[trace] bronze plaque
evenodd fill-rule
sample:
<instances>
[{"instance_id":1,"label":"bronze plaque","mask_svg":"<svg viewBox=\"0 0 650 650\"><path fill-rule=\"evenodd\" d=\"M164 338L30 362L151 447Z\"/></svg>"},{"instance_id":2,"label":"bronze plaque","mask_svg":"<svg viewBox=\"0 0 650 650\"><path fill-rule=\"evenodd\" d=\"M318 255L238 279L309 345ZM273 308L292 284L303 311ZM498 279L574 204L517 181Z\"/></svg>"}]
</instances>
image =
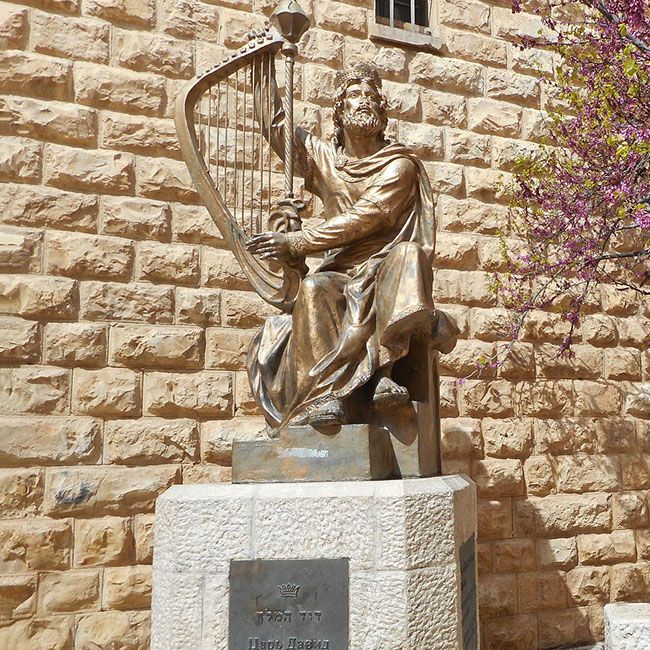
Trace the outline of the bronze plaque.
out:
<instances>
[{"instance_id":1,"label":"bronze plaque","mask_svg":"<svg viewBox=\"0 0 650 650\"><path fill-rule=\"evenodd\" d=\"M349 559L319 559L315 560L271 560L231 561L229 581L229 650L348 650L349 594Z\"/></svg>"}]
</instances>

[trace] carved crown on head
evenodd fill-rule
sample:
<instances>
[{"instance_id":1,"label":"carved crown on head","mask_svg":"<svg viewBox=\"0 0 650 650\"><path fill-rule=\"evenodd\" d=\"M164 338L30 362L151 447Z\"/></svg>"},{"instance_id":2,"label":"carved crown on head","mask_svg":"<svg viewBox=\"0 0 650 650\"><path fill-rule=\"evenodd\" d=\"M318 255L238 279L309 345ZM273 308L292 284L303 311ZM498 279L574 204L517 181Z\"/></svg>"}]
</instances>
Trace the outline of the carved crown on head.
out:
<instances>
[{"instance_id":1,"label":"carved crown on head","mask_svg":"<svg viewBox=\"0 0 650 650\"><path fill-rule=\"evenodd\" d=\"M372 64L362 61L358 61L346 69L340 71L336 74L335 81L336 88L338 94L352 82L367 81L381 91L382 85L382 81L376 68Z\"/></svg>"}]
</instances>

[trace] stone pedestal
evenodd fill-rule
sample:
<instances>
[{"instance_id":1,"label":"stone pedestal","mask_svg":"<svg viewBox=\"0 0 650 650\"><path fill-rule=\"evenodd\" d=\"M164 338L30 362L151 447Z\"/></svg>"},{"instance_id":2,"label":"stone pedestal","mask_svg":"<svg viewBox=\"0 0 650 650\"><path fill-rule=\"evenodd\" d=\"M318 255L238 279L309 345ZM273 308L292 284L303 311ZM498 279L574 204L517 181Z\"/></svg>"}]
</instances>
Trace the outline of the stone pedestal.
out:
<instances>
[{"instance_id":1,"label":"stone pedestal","mask_svg":"<svg viewBox=\"0 0 650 650\"><path fill-rule=\"evenodd\" d=\"M233 445L232 483L303 482L365 480L396 478L394 457L390 432L386 428L365 424L339 426L335 435L326 435L309 426L287 428L279 438L262 441L235 441Z\"/></svg>"},{"instance_id":2,"label":"stone pedestal","mask_svg":"<svg viewBox=\"0 0 650 650\"><path fill-rule=\"evenodd\" d=\"M464 475L432 478L383 481L173 486L157 500L154 557L152 650L228 650L230 560L280 560L349 559L349 649L354 650L475 650L478 646L475 549L476 501L474 485Z\"/></svg>"},{"instance_id":3,"label":"stone pedestal","mask_svg":"<svg viewBox=\"0 0 650 650\"><path fill-rule=\"evenodd\" d=\"M650 603L612 603L605 606L605 650L647 650L650 646Z\"/></svg>"}]
</instances>

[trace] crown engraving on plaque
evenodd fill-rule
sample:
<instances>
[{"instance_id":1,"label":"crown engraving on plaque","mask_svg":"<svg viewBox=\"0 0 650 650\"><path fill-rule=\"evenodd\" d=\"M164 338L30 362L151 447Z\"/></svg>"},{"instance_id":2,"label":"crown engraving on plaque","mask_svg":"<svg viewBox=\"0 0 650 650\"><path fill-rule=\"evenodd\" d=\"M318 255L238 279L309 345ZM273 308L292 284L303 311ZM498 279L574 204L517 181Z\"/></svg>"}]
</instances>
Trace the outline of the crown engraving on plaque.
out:
<instances>
[{"instance_id":1,"label":"crown engraving on plaque","mask_svg":"<svg viewBox=\"0 0 650 650\"><path fill-rule=\"evenodd\" d=\"M297 598L299 589L300 589L300 585L297 585L288 583L286 584L277 585L279 590L281 598Z\"/></svg>"}]
</instances>

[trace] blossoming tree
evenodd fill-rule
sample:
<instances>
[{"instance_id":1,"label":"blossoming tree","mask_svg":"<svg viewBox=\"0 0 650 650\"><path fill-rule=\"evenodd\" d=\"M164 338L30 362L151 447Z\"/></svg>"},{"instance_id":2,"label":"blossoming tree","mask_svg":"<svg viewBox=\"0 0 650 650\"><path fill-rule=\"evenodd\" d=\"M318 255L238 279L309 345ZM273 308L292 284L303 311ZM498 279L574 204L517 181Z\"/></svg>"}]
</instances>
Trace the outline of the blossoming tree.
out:
<instances>
[{"instance_id":1,"label":"blossoming tree","mask_svg":"<svg viewBox=\"0 0 650 650\"><path fill-rule=\"evenodd\" d=\"M548 140L538 154L518 162L513 188L512 234L522 241L515 253L504 242L503 249L509 271L494 278L494 288L512 314L511 333L514 341L520 334L522 326L531 310L555 308L570 325L560 350L570 354L572 340L588 299L603 282L650 297L650 2L646 0L555 0L533 3L545 26L545 37L522 39L521 48L544 47L556 53L557 67L548 89L560 100L562 108L548 116ZM513 12L521 11L520 0L513 0Z\"/></svg>"}]
</instances>

